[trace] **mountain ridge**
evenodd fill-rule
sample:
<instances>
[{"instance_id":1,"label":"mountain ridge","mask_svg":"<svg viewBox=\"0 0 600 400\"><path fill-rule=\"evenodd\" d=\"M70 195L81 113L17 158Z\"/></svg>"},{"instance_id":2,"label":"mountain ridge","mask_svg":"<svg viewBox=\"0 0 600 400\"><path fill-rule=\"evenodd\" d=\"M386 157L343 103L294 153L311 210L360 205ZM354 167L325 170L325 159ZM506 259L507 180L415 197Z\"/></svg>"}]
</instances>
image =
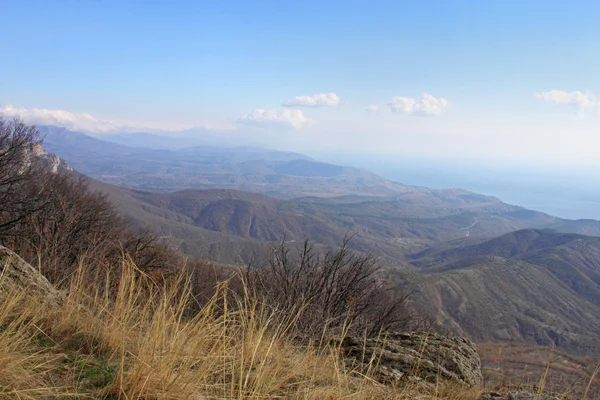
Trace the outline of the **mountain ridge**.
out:
<instances>
[{"instance_id":1,"label":"mountain ridge","mask_svg":"<svg viewBox=\"0 0 600 400\"><path fill-rule=\"evenodd\" d=\"M289 198L310 195L322 196L361 193L380 196L386 196L418 189L384 179L368 171L352 167L344 167L316 161L307 156L298 153L284 152L245 146L236 148L196 146L174 150L160 150L129 147L100 140L81 133L44 125L40 130L44 133L48 150L66 159L77 170L95 179L129 188L167 192L193 188L226 188L247 191L263 192L272 196Z\"/></svg>"},{"instance_id":2,"label":"mountain ridge","mask_svg":"<svg viewBox=\"0 0 600 400\"><path fill-rule=\"evenodd\" d=\"M600 238L554 231L547 229L527 229L510 233L462 248L433 250L422 253L411 262L418 272L421 284L417 301L430 304L431 309L436 310L438 321L457 332L465 333L479 341L496 340L514 340L532 344L554 345L580 352L599 350L598 334L600 327Z\"/></svg>"},{"instance_id":3,"label":"mountain ridge","mask_svg":"<svg viewBox=\"0 0 600 400\"><path fill-rule=\"evenodd\" d=\"M333 249L347 234L355 234L352 243L354 250L378 254L392 272L407 274L418 284L413 301L433 311L436 321L455 333L466 335L479 341L512 341L530 344L556 345L577 352L594 351L600 328L600 277L600 239L569 232L597 230L600 226L598 221L570 221L503 203L495 198L457 189L438 190L400 186L406 190L389 195L351 192L340 195L334 193L271 197L269 191L247 192L229 188L215 189L188 189L165 193L119 187L89 178L90 188L107 194L123 215L138 227L149 226L185 253L231 264L245 263L273 243L284 238L291 244L311 237L322 249ZM303 162L290 164L287 171L298 175L283 175L280 179L312 178L313 161L308 160L309 169L304 169ZM256 168L270 168L270 165L247 161ZM345 167L331 166L334 175Z\"/></svg>"}]
</instances>

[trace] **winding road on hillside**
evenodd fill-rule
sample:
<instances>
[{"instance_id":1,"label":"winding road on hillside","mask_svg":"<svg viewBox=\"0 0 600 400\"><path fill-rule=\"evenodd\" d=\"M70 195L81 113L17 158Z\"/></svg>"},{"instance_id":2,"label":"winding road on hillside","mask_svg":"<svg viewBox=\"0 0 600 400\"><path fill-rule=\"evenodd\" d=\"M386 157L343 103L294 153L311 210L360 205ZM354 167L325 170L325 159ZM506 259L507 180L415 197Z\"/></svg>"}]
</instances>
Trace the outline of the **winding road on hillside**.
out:
<instances>
[{"instance_id":1,"label":"winding road on hillside","mask_svg":"<svg viewBox=\"0 0 600 400\"><path fill-rule=\"evenodd\" d=\"M476 225L479 221L479 219L477 218L475 218L473 223L471 225L467 227L461 228L461 230L466 230L466 237L469 237L470 235L470 229L476 226Z\"/></svg>"}]
</instances>

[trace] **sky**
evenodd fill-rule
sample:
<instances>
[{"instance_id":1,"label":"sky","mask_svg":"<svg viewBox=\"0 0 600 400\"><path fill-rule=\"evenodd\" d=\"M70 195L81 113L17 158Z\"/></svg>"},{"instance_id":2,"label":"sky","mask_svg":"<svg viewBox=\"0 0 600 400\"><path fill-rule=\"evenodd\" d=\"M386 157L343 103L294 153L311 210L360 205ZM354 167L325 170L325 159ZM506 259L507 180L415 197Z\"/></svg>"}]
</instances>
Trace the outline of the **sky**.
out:
<instances>
[{"instance_id":1,"label":"sky","mask_svg":"<svg viewBox=\"0 0 600 400\"><path fill-rule=\"evenodd\" d=\"M0 112L7 116L19 116L32 123L58 125L94 134L131 131L172 132L196 128L199 135L208 130L228 140L258 143L281 149L379 157L414 157L475 162L593 167L600 164L600 1L448 1L246 1L22 0L2 3L1 31L3 54L0 69Z\"/></svg>"}]
</instances>

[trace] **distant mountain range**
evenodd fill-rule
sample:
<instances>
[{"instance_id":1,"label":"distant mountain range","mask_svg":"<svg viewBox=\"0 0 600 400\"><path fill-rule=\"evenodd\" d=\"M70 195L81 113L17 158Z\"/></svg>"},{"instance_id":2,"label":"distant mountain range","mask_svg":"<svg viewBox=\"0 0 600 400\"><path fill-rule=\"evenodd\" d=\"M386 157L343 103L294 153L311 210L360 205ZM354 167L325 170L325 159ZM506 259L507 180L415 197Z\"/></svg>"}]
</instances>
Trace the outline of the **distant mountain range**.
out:
<instances>
[{"instance_id":1,"label":"distant mountain range","mask_svg":"<svg viewBox=\"0 0 600 400\"><path fill-rule=\"evenodd\" d=\"M172 150L144 149L106 142L80 133L52 127L41 127L46 138L44 146L64 158L79 171L88 175L91 188L106 193L124 217L139 227L149 226L184 253L230 264L247 262L274 242L284 239L292 246L308 238L324 249L334 248L347 234L355 234L351 244L356 251L375 253L403 281L406 277L417 286L412 300L432 313L438 322L451 331L468 335L480 341L499 340L555 345L581 352L600 349L600 237L600 222L592 220L567 220L504 203L498 199L458 189L436 190L392 182L364 170L319 162L300 154L250 147L225 148L213 147L195 147Z\"/></svg>"},{"instance_id":2,"label":"distant mountain range","mask_svg":"<svg viewBox=\"0 0 600 400\"><path fill-rule=\"evenodd\" d=\"M356 168L339 166L315 161L302 154L251 147L239 147L229 148L198 146L175 150L162 150L131 147L108 142L62 128L43 126L39 128L45 138L44 145L48 150L64 158L77 170L86 175L101 181L135 189L167 192L192 188L226 188L263 193L278 197L288 198L309 195L328 195L361 194L379 196L403 193L417 189L389 181L367 171Z\"/></svg>"}]
</instances>

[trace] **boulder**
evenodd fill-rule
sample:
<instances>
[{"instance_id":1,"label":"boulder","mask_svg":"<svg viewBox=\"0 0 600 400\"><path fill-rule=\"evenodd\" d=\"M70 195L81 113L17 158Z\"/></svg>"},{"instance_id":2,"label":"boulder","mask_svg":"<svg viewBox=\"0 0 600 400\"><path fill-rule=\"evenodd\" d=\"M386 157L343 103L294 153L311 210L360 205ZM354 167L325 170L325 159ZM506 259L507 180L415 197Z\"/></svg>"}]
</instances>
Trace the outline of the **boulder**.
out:
<instances>
[{"instance_id":1,"label":"boulder","mask_svg":"<svg viewBox=\"0 0 600 400\"><path fill-rule=\"evenodd\" d=\"M509 400L559 400L561 399L552 395L543 393L539 395L529 392L519 391L517 392L511 392L507 395Z\"/></svg>"},{"instance_id":2,"label":"boulder","mask_svg":"<svg viewBox=\"0 0 600 400\"><path fill-rule=\"evenodd\" d=\"M480 400L506 400L506 396L503 394L499 392L495 391L489 391L491 392L486 392L481 395Z\"/></svg>"},{"instance_id":3,"label":"boulder","mask_svg":"<svg viewBox=\"0 0 600 400\"><path fill-rule=\"evenodd\" d=\"M561 400L560 398L550 394L544 393L538 395L538 394L526 391L513 391L508 393L490 392L483 393L479 400Z\"/></svg>"},{"instance_id":4,"label":"boulder","mask_svg":"<svg viewBox=\"0 0 600 400\"><path fill-rule=\"evenodd\" d=\"M459 337L449 337L433 334L393 333L381 338L373 339L364 339L352 337L346 337L339 344L342 353L353 367L362 366L372 366L375 377L383 383L391 383L397 381L409 382L418 379L434 384L440 380L444 380L456 382L471 386L478 386L482 383L481 362L474 343L467 339Z\"/></svg>"},{"instance_id":5,"label":"boulder","mask_svg":"<svg viewBox=\"0 0 600 400\"><path fill-rule=\"evenodd\" d=\"M36 294L51 302L56 303L59 297L57 292L51 283L38 271L12 251L0 245L0 295L12 290L26 290Z\"/></svg>"}]
</instances>

